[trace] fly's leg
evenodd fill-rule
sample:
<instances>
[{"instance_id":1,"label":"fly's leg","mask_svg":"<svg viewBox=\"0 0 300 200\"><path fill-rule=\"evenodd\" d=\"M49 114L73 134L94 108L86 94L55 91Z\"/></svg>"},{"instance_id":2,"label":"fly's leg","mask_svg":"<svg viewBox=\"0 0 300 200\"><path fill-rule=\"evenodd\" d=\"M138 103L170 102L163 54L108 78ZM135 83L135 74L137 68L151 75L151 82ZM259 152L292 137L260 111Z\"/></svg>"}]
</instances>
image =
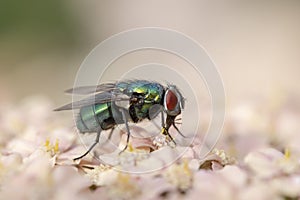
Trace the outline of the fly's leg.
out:
<instances>
[{"instance_id":1,"label":"fly's leg","mask_svg":"<svg viewBox=\"0 0 300 200\"><path fill-rule=\"evenodd\" d=\"M126 144L124 148L119 154L123 153L127 148L129 143L130 135L130 131L127 119L125 113L126 111L122 109L121 111L122 113L122 117L124 121L126 127L127 133L127 137Z\"/></svg>"},{"instance_id":2,"label":"fly's leg","mask_svg":"<svg viewBox=\"0 0 300 200\"><path fill-rule=\"evenodd\" d=\"M168 124L168 127L166 127L164 114L164 110L162 108L161 113L161 123L162 129L161 133L164 135L166 135L176 146L176 143L172 137L169 133L168 130L170 126Z\"/></svg>"},{"instance_id":3,"label":"fly's leg","mask_svg":"<svg viewBox=\"0 0 300 200\"><path fill-rule=\"evenodd\" d=\"M84 157L92 150L99 141L100 137L101 130L100 128L97 132L97 134L96 138L94 142L86 152L82 155L73 159L75 161Z\"/></svg>"},{"instance_id":4,"label":"fly's leg","mask_svg":"<svg viewBox=\"0 0 300 200\"><path fill-rule=\"evenodd\" d=\"M176 143L172 136L170 135L167 129L168 128L163 127L162 130L162 134L167 136L174 144L175 146L176 144Z\"/></svg>"},{"instance_id":5,"label":"fly's leg","mask_svg":"<svg viewBox=\"0 0 300 200\"><path fill-rule=\"evenodd\" d=\"M173 124L172 124L177 131L183 138L188 138L184 135L183 135L176 125L174 121Z\"/></svg>"},{"instance_id":6,"label":"fly's leg","mask_svg":"<svg viewBox=\"0 0 300 200\"><path fill-rule=\"evenodd\" d=\"M161 113L161 121L162 119L161 126L164 127L165 127L165 125L164 112L162 108Z\"/></svg>"},{"instance_id":7,"label":"fly's leg","mask_svg":"<svg viewBox=\"0 0 300 200\"><path fill-rule=\"evenodd\" d=\"M105 142L111 139L113 131L114 131L115 127L112 127L110 132Z\"/></svg>"},{"instance_id":8,"label":"fly's leg","mask_svg":"<svg viewBox=\"0 0 300 200\"><path fill-rule=\"evenodd\" d=\"M114 130L115 130L115 127L112 127L109 133L107 138L106 139L103 143L105 143L103 145L104 147L107 143L106 142L110 140L111 140L112 135ZM95 157L97 155L96 153Z\"/></svg>"}]
</instances>

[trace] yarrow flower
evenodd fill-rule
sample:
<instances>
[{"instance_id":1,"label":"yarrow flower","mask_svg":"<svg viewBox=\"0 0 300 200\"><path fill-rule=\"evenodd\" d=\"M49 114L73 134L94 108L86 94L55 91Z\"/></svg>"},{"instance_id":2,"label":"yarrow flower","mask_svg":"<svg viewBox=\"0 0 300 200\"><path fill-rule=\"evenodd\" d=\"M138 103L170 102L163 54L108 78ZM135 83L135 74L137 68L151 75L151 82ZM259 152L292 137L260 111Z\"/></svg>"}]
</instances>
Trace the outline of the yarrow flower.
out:
<instances>
[{"instance_id":1,"label":"yarrow flower","mask_svg":"<svg viewBox=\"0 0 300 200\"><path fill-rule=\"evenodd\" d=\"M165 177L168 181L182 191L184 191L189 189L192 187L193 177L193 173L190 169L188 165L188 161L187 160L183 160L183 162L179 164L174 164L172 165L166 170Z\"/></svg>"},{"instance_id":2,"label":"yarrow flower","mask_svg":"<svg viewBox=\"0 0 300 200\"><path fill-rule=\"evenodd\" d=\"M288 147L287 149L286 147L285 152L283 158L281 158L276 162L278 162L278 166L284 174L291 174L295 173L300 172L300 164L298 158L295 158L291 153Z\"/></svg>"},{"instance_id":3,"label":"yarrow flower","mask_svg":"<svg viewBox=\"0 0 300 200\"><path fill-rule=\"evenodd\" d=\"M114 182L111 183L108 188L108 192L109 196L113 199L132 199L138 197L141 193L141 191L137 180L128 174L118 173L117 177Z\"/></svg>"},{"instance_id":4,"label":"yarrow flower","mask_svg":"<svg viewBox=\"0 0 300 200\"><path fill-rule=\"evenodd\" d=\"M232 165L237 163L236 159L228 155L224 150L220 150L215 148L212 151L207 157L200 162L199 170L200 169L209 169L214 170L221 169L225 166L228 165Z\"/></svg>"},{"instance_id":5,"label":"yarrow flower","mask_svg":"<svg viewBox=\"0 0 300 200\"><path fill-rule=\"evenodd\" d=\"M119 154L126 143L127 136L123 134L119 142L107 147L109 154L95 154L74 162L73 159L85 151L86 147L79 142L75 131L70 128L72 122L65 122L65 118L50 114L52 108L46 99L35 98L27 100L18 106L10 106L0 118L0 147L1 151L0 160L0 199L95 199L200 199L255 199L300 199L300 171L299 154L300 150L297 139L297 124L294 116L300 116L296 114L291 115L277 113L281 116L277 121L275 116L268 116L267 108L259 118L256 112L259 108L254 105L239 107L229 120L230 127L225 127L226 132L215 149L210 152L206 157L200 159L197 153L199 148L203 141L197 135L192 144L182 145L179 141L175 148L171 147L169 139L164 135L155 135L148 138L131 136L128 148L123 153ZM273 133L267 132L271 126ZM283 136L288 130L288 138ZM278 138L282 138L284 142L280 143ZM100 143L99 150L105 145ZM295 128L289 129L290 123ZM276 146L273 138L277 138ZM267 125L272 122L276 124Z\"/></svg>"},{"instance_id":6,"label":"yarrow flower","mask_svg":"<svg viewBox=\"0 0 300 200\"><path fill-rule=\"evenodd\" d=\"M106 165L100 164L99 166L95 166L91 169L85 169L86 175L92 182L95 186L105 186L109 185L117 179L117 171L112 169L111 167Z\"/></svg>"}]
</instances>

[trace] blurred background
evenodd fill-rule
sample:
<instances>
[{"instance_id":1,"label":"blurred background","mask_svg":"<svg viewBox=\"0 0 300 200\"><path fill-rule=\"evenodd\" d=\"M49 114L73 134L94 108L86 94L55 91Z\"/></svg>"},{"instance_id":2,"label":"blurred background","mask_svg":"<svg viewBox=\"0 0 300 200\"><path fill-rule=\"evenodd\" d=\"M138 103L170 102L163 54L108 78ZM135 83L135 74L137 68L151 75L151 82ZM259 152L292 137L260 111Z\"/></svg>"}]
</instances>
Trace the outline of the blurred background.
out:
<instances>
[{"instance_id":1,"label":"blurred background","mask_svg":"<svg viewBox=\"0 0 300 200\"><path fill-rule=\"evenodd\" d=\"M86 55L99 43L112 35L132 28L152 26L172 29L183 33L193 38L205 48L218 67L224 82L229 107L245 99L255 97L265 97L290 96L297 97L300 93L300 66L300 36L300 1L296 0L285 1L279 0L247 1L231 1L201 0L179 1L168 0L160 1L147 1L143 0L123 1L101 0L103 1L89 0L81 1L77 0L27 1L5 0L0 3L0 102L8 101L16 102L25 97L38 94L46 95L57 105L70 101L70 97L66 96L62 93L64 89L72 87L76 73Z\"/></svg>"}]
</instances>

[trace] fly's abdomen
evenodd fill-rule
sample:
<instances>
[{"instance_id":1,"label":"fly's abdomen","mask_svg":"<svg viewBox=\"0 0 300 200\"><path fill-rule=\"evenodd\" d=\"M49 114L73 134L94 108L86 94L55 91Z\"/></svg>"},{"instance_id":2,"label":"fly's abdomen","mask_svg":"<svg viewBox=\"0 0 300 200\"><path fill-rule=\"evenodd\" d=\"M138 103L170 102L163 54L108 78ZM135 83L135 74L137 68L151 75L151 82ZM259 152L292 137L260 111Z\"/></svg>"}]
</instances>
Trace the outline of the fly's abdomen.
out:
<instances>
[{"instance_id":1,"label":"fly's abdomen","mask_svg":"<svg viewBox=\"0 0 300 200\"><path fill-rule=\"evenodd\" d=\"M111 103L109 102L107 103L99 104L83 107L80 110L76 124L79 131L83 133L88 132L96 132L100 129L105 130L112 128L116 124L111 111Z\"/></svg>"}]
</instances>

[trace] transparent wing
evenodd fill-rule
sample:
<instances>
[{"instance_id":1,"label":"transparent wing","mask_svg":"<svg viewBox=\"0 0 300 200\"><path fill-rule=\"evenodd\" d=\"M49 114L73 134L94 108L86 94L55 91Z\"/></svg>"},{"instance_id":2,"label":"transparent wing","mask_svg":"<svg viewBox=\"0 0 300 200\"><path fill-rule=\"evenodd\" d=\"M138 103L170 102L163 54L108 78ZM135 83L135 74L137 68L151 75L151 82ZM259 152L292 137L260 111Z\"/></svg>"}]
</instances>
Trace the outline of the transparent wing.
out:
<instances>
[{"instance_id":1,"label":"transparent wing","mask_svg":"<svg viewBox=\"0 0 300 200\"><path fill-rule=\"evenodd\" d=\"M92 105L96 103L102 103L120 101L129 101L130 97L122 93L121 88L125 89L127 86L134 82L147 83L151 83L150 81L142 80L137 80L133 79L135 80L128 80L119 82L111 83L104 83L99 85L93 86L82 86L66 90L65 92L69 94L82 95L92 95L88 97L78 101L65 105L54 110L55 111L67 110L78 109L84 106L87 106Z\"/></svg>"},{"instance_id":2,"label":"transparent wing","mask_svg":"<svg viewBox=\"0 0 300 200\"><path fill-rule=\"evenodd\" d=\"M116 101L129 101L130 97L129 97L126 95L118 93L104 92L100 93L98 93L96 94L83 99L72 103L67 104L54 110L55 111L67 110L78 109L82 107L96 104L103 103L111 102Z\"/></svg>"},{"instance_id":3,"label":"transparent wing","mask_svg":"<svg viewBox=\"0 0 300 200\"><path fill-rule=\"evenodd\" d=\"M103 92L109 92L113 91L118 90L116 87L116 83L105 83L103 84L102 84L94 86L82 86L74 88L69 89L65 91L65 93L72 94L85 95L94 93Z\"/></svg>"},{"instance_id":4,"label":"transparent wing","mask_svg":"<svg viewBox=\"0 0 300 200\"><path fill-rule=\"evenodd\" d=\"M124 80L112 83L105 83L97 85L89 86L82 86L74 88L69 89L64 92L68 94L85 95L95 93L106 92L110 92L115 91L113 92L119 91L120 88L117 86L125 87L135 82L146 83L152 83L151 81L145 80L132 79L130 80Z\"/></svg>"}]
</instances>

